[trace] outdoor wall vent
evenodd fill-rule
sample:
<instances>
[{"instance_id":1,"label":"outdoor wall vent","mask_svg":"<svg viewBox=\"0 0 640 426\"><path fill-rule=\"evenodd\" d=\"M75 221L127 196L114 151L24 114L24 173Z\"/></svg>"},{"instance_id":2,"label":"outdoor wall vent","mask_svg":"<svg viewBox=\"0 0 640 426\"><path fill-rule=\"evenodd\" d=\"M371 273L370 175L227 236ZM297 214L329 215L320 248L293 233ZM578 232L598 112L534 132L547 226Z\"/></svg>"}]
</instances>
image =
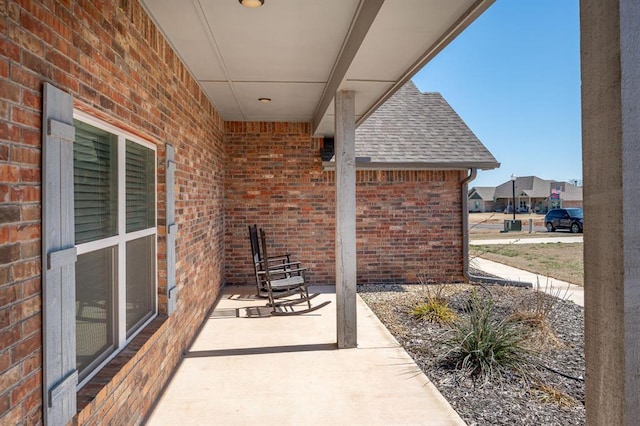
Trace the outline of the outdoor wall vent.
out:
<instances>
[{"instance_id":1,"label":"outdoor wall vent","mask_svg":"<svg viewBox=\"0 0 640 426\"><path fill-rule=\"evenodd\" d=\"M334 138L329 138L325 137L323 143L323 145L320 151L321 155L322 161L329 161L333 158L334 154Z\"/></svg>"}]
</instances>

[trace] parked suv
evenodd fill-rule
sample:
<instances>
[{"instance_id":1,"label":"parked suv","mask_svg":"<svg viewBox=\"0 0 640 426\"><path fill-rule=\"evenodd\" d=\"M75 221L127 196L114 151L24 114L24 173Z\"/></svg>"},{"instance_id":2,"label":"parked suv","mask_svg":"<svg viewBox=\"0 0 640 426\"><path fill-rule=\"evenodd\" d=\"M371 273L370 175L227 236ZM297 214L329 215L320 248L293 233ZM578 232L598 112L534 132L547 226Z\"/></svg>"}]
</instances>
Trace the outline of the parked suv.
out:
<instances>
[{"instance_id":1,"label":"parked suv","mask_svg":"<svg viewBox=\"0 0 640 426\"><path fill-rule=\"evenodd\" d=\"M583 232L583 212L582 208L557 208L549 211L545 216L545 225L548 232L553 232L557 229L568 229L574 233Z\"/></svg>"}]
</instances>

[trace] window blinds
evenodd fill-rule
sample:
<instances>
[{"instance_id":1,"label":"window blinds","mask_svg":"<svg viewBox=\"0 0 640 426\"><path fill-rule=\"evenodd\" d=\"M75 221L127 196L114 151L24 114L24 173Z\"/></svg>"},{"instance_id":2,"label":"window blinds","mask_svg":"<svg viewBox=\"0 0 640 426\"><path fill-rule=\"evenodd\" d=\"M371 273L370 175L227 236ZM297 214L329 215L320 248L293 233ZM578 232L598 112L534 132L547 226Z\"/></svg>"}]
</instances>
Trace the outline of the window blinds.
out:
<instances>
[{"instance_id":1,"label":"window blinds","mask_svg":"<svg viewBox=\"0 0 640 426\"><path fill-rule=\"evenodd\" d=\"M154 170L154 152L150 149L136 143L126 140L126 233L153 227L155 226Z\"/></svg>"},{"instance_id":2,"label":"window blinds","mask_svg":"<svg viewBox=\"0 0 640 426\"><path fill-rule=\"evenodd\" d=\"M74 145L74 182L75 244L93 241L115 235L117 231L117 137L107 132L84 123L74 120L74 125L76 129L76 139Z\"/></svg>"}]
</instances>

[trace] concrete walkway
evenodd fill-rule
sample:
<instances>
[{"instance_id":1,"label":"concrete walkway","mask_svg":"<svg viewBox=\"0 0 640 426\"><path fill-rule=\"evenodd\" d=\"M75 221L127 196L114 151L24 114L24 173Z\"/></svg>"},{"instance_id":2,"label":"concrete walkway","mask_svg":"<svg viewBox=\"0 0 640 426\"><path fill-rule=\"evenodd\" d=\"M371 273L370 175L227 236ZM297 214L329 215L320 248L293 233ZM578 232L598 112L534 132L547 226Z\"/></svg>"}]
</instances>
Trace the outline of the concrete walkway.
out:
<instances>
[{"instance_id":1,"label":"concrete walkway","mask_svg":"<svg viewBox=\"0 0 640 426\"><path fill-rule=\"evenodd\" d=\"M322 288L322 294L313 300L332 300L331 304L317 311L302 316L246 318L247 307L264 306L265 301L244 293L252 290L227 289L188 352L148 420L149 425L419 425L465 425L462 420L362 300L357 296L358 334L358 348L336 350L336 308L334 287Z\"/></svg>"},{"instance_id":2,"label":"concrete walkway","mask_svg":"<svg viewBox=\"0 0 640 426\"><path fill-rule=\"evenodd\" d=\"M534 238L527 237L503 239L470 240L469 245L499 245L522 244L532 244L555 243L583 243L583 236L578 236L544 237L532 237Z\"/></svg>"},{"instance_id":3,"label":"concrete walkway","mask_svg":"<svg viewBox=\"0 0 640 426\"><path fill-rule=\"evenodd\" d=\"M584 306L584 288L567 282L525 271L502 264L481 258L475 258L470 261L470 266L501 278L513 281L530 282L535 286L539 284L541 290L551 294L556 294L563 298L566 298L581 306Z\"/></svg>"}]
</instances>

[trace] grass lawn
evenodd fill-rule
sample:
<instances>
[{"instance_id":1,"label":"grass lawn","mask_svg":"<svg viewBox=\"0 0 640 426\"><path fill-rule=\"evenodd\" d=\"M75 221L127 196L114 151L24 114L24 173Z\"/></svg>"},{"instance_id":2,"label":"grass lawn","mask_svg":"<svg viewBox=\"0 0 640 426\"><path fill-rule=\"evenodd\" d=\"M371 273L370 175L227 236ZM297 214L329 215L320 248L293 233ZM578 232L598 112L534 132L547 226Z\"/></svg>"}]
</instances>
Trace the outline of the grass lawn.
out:
<instances>
[{"instance_id":1,"label":"grass lawn","mask_svg":"<svg viewBox=\"0 0 640 426\"><path fill-rule=\"evenodd\" d=\"M582 286L584 277L583 254L583 243L547 243L543 244L516 244L470 246L470 258L479 257L498 262L517 268L529 271L534 273L551 277Z\"/></svg>"}]
</instances>

